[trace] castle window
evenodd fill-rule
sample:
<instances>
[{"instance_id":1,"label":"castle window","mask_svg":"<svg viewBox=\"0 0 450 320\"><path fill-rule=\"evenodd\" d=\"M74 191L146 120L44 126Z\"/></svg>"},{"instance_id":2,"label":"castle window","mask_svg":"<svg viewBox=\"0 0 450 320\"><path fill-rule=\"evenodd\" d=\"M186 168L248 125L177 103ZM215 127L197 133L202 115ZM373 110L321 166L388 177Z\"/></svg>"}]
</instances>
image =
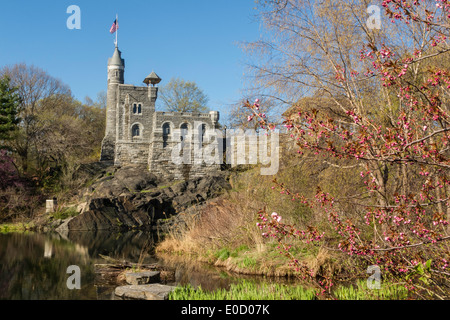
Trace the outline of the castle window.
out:
<instances>
[{"instance_id":1,"label":"castle window","mask_svg":"<svg viewBox=\"0 0 450 320\"><path fill-rule=\"evenodd\" d=\"M132 137L139 137L140 135L140 128L138 124L134 124L136 125L133 125L132 130Z\"/></svg>"},{"instance_id":2,"label":"castle window","mask_svg":"<svg viewBox=\"0 0 450 320\"><path fill-rule=\"evenodd\" d=\"M204 141L204 137L206 133L206 126L207 125L203 124L201 126L201 139L202 143Z\"/></svg>"},{"instance_id":3,"label":"castle window","mask_svg":"<svg viewBox=\"0 0 450 320\"><path fill-rule=\"evenodd\" d=\"M181 141L183 141L188 134L188 125L187 123L183 123L180 127L181 131Z\"/></svg>"},{"instance_id":4,"label":"castle window","mask_svg":"<svg viewBox=\"0 0 450 320\"><path fill-rule=\"evenodd\" d=\"M133 114L142 114L142 104L140 103L138 104L134 103L133 106Z\"/></svg>"},{"instance_id":5,"label":"castle window","mask_svg":"<svg viewBox=\"0 0 450 320\"><path fill-rule=\"evenodd\" d=\"M170 125L169 123L165 123L163 126L163 135L169 135L170 133Z\"/></svg>"},{"instance_id":6,"label":"castle window","mask_svg":"<svg viewBox=\"0 0 450 320\"><path fill-rule=\"evenodd\" d=\"M168 137L170 134L170 124L168 123L164 123L162 128L163 130L163 148L166 148L168 145Z\"/></svg>"}]
</instances>

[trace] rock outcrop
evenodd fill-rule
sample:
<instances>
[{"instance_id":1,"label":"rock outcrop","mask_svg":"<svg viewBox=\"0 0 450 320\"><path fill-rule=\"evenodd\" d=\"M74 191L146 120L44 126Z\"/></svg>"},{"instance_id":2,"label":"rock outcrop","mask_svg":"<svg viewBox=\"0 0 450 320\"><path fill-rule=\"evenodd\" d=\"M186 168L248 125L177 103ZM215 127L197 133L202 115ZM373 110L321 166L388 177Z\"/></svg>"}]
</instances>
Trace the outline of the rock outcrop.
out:
<instances>
[{"instance_id":1,"label":"rock outcrop","mask_svg":"<svg viewBox=\"0 0 450 320\"><path fill-rule=\"evenodd\" d=\"M158 220L165 219L185 210L195 204L200 204L223 193L227 189L231 188L225 176L220 173L213 175L189 180L159 181L157 177L149 172L145 166L129 166L110 170L104 170L105 175L93 181L91 185L81 193L78 207L81 214L66 220L57 228L58 232L94 230L148 229L154 227Z\"/></svg>"}]
</instances>

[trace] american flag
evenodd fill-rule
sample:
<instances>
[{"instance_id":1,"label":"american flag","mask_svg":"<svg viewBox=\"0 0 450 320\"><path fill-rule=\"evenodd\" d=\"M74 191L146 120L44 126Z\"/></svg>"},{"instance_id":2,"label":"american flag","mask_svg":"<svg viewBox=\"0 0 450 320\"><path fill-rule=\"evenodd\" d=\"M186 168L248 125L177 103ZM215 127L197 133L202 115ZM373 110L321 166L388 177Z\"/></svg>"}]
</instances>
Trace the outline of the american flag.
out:
<instances>
[{"instance_id":1,"label":"american flag","mask_svg":"<svg viewBox=\"0 0 450 320\"><path fill-rule=\"evenodd\" d=\"M116 31L119 27L117 20L118 19L115 19L110 29L110 33L112 34L112 33L116 32Z\"/></svg>"}]
</instances>

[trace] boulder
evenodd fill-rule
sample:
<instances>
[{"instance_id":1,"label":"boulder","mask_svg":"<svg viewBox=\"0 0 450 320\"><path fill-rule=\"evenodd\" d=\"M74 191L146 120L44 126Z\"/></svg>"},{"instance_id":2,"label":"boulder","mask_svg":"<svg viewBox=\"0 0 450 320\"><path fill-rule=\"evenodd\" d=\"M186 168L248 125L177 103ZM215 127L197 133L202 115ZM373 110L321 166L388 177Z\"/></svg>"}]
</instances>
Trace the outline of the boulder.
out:
<instances>
[{"instance_id":1,"label":"boulder","mask_svg":"<svg viewBox=\"0 0 450 320\"><path fill-rule=\"evenodd\" d=\"M120 286L115 288L115 295L122 299L127 299L150 300L168 300L169 293L175 289L175 286L171 286L159 284L149 284L145 285L130 285Z\"/></svg>"}]
</instances>

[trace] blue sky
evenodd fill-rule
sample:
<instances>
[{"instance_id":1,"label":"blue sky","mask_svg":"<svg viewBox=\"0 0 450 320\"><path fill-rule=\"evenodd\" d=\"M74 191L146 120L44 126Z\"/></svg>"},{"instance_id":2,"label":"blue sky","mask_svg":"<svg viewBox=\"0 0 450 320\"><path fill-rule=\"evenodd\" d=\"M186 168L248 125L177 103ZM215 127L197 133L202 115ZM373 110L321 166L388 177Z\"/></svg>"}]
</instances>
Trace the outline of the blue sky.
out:
<instances>
[{"instance_id":1,"label":"blue sky","mask_svg":"<svg viewBox=\"0 0 450 320\"><path fill-rule=\"evenodd\" d=\"M62 0L26 1L2 1L0 8L0 66L22 63L38 66L70 86L74 97L82 101L87 95L95 100L98 92L106 89L106 69L108 57L112 56L114 49L114 35L108 33L117 12L119 16L119 48L126 63L125 74L125 83L141 85L144 78L153 70L167 83L173 77L177 77L195 82L209 96L211 109L220 111L226 117L229 104L237 101L241 96L240 91L243 87L244 61L246 57L238 44L242 41L254 41L260 39L260 25L255 18L255 4L253 0L146 0L110 1L98 0L92 1L76 0L66 1ZM68 30L66 23L71 14L66 12L69 5L78 5L81 10L81 30Z\"/></svg>"}]
</instances>

